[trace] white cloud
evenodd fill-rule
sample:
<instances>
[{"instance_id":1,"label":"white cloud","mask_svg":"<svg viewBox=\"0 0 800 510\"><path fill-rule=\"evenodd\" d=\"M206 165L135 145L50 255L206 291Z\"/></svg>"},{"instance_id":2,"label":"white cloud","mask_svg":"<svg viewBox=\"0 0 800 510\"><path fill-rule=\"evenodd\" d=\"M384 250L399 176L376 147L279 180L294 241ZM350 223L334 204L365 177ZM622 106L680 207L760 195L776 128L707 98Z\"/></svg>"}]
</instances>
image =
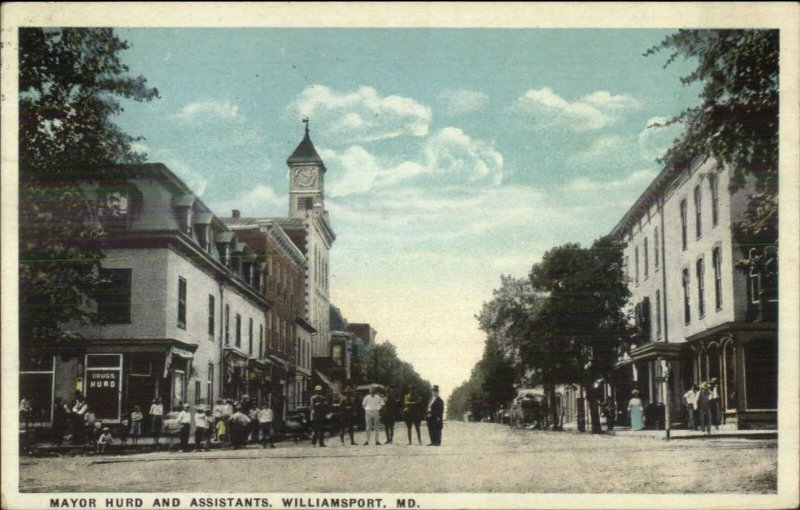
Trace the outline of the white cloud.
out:
<instances>
[{"instance_id":1,"label":"white cloud","mask_svg":"<svg viewBox=\"0 0 800 510\"><path fill-rule=\"evenodd\" d=\"M188 119L200 116L206 116L215 117L223 119L235 119L239 117L239 106L226 99L218 100L201 100L190 103L183 107L175 116L182 119Z\"/></svg>"},{"instance_id":2,"label":"white cloud","mask_svg":"<svg viewBox=\"0 0 800 510\"><path fill-rule=\"evenodd\" d=\"M182 180L193 191L196 196L201 197L205 192L208 186L209 180L190 165L179 159L169 156L158 158Z\"/></svg>"},{"instance_id":3,"label":"white cloud","mask_svg":"<svg viewBox=\"0 0 800 510\"><path fill-rule=\"evenodd\" d=\"M150 148L145 144L140 142L133 142L135 143L131 143L130 147L133 152L145 154L149 152Z\"/></svg>"},{"instance_id":4,"label":"white cloud","mask_svg":"<svg viewBox=\"0 0 800 510\"><path fill-rule=\"evenodd\" d=\"M555 93L548 86L541 89L533 89L529 90L519 98L515 104L516 109L531 116L533 123L539 127L556 128L578 132L596 130L612 124L616 122L620 113L625 110L638 108L639 102L632 97L624 94L614 95L606 91L593 92L574 102L570 102Z\"/></svg>"},{"instance_id":5,"label":"white cloud","mask_svg":"<svg viewBox=\"0 0 800 510\"><path fill-rule=\"evenodd\" d=\"M646 123L645 127L638 135L638 140L641 158L644 160L652 162L657 158L663 156L667 150L672 144L673 140L680 135L682 126L677 124L669 126L663 126L669 119L665 117L660 117L656 116L649 119Z\"/></svg>"},{"instance_id":6,"label":"white cloud","mask_svg":"<svg viewBox=\"0 0 800 510\"><path fill-rule=\"evenodd\" d=\"M444 104L446 113L453 115L469 113L482 109L488 102L489 96L482 92L474 90L464 89L456 90L446 89L440 93L438 97Z\"/></svg>"},{"instance_id":7,"label":"white cloud","mask_svg":"<svg viewBox=\"0 0 800 510\"><path fill-rule=\"evenodd\" d=\"M336 91L323 85L312 85L305 88L289 107L301 116L308 116L327 133L338 138L345 138L352 141L371 141L404 136L427 136L431 119L431 109L411 99L395 95L381 96L373 87L363 86L353 91Z\"/></svg>"},{"instance_id":8,"label":"white cloud","mask_svg":"<svg viewBox=\"0 0 800 510\"><path fill-rule=\"evenodd\" d=\"M603 181L585 178L577 178L568 183L564 188L568 191L585 192L615 190L635 190L639 188L643 189L646 185L656 177L657 171L650 169L646 169L636 171L621 179L607 181Z\"/></svg>"},{"instance_id":9,"label":"white cloud","mask_svg":"<svg viewBox=\"0 0 800 510\"><path fill-rule=\"evenodd\" d=\"M458 128L446 127L421 141L416 157L398 163L380 159L359 145L353 145L342 151L320 149L320 155L329 167L337 170L330 174L326 190L330 196L341 196L378 189L415 185L430 186L436 183L450 185L498 185L502 182L504 162L502 154L496 150L491 142L471 137Z\"/></svg>"}]
</instances>

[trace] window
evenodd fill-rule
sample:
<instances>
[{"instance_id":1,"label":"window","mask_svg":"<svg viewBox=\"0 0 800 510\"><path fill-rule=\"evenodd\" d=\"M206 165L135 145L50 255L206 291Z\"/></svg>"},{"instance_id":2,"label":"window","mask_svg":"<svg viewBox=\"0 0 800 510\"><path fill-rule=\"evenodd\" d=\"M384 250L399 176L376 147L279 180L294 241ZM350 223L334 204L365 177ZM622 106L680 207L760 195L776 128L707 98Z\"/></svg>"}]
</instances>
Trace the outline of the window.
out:
<instances>
[{"instance_id":1,"label":"window","mask_svg":"<svg viewBox=\"0 0 800 510\"><path fill-rule=\"evenodd\" d=\"M649 247L648 240L646 237L644 240L644 278L647 279L649 275Z\"/></svg>"},{"instance_id":2,"label":"window","mask_svg":"<svg viewBox=\"0 0 800 510\"><path fill-rule=\"evenodd\" d=\"M186 281L183 277L179 277L178 292L178 309L177 326L182 329L186 329L186 312L187 286Z\"/></svg>"},{"instance_id":3,"label":"window","mask_svg":"<svg viewBox=\"0 0 800 510\"><path fill-rule=\"evenodd\" d=\"M658 271L659 265L659 232L657 226L654 231L654 271Z\"/></svg>"},{"instance_id":4,"label":"window","mask_svg":"<svg viewBox=\"0 0 800 510\"><path fill-rule=\"evenodd\" d=\"M628 281L629 281L630 274L629 273L629 257L627 255L624 257L624 261L623 272L627 282Z\"/></svg>"},{"instance_id":5,"label":"window","mask_svg":"<svg viewBox=\"0 0 800 510\"><path fill-rule=\"evenodd\" d=\"M258 352L259 354L259 358L264 357L264 341L263 328L263 324L259 323L259 348Z\"/></svg>"},{"instance_id":6,"label":"window","mask_svg":"<svg viewBox=\"0 0 800 510\"><path fill-rule=\"evenodd\" d=\"M240 314L236 314L235 346L241 349L241 343L242 325L241 316Z\"/></svg>"},{"instance_id":7,"label":"window","mask_svg":"<svg viewBox=\"0 0 800 510\"><path fill-rule=\"evenodd\" d=\"M704 292L704 261L702 258L696 261L696 275L698 283L698 309L699 317L703 317L705 313Z\"/></svg>"},{"instance_id":8,"label":"window","mask_svg":"<svg viewBox=\"0 0 800 510\"><path fill-rule=\"evenodd\" d=\"M656 290L655 298L656 314L655 320L656 336L657 340L661 338L661 301L660 290Z\"/></svg>"},{"instance_id":9,"label":"window","mask_svg":"<svg viewBox=\"0 0 800 510\"><path fill-rule=\"evenodd\" d=\"M254 331L254 326L253 319L250 317L248 325L248 354L253 355L254 339L253 335Z\"/></svg>"},{"instance_id":10,"label":"window","mask_svg":"<svg viewBox=\"0 0 800 510\"><path fill-rule=\"evenodd\" d=\"M225 330L225 345L230 345L230 307L227 303L225 306L224 328Z\"/></svg>"},{"instance_id":11,"label":"window","mask_svg":"<svg viewBox=\"0 0 800 510\"><path fill-rule=\"evenodd\" d=\"M639 280L639 248L637 245L635 248L635 282L638 286Z\"/></svg>"},{"instance_id":12,"label":"window","mask_svg":"<svg viewBox=\"0 0 800 510\"><path fill-rule=\"evenodd\" d=\"M761 271L751 266L749 273L749 286L748 291L750 303L754 305L759 305L762 292L761 285ZM751 248L749 252L749 258L752 260L758 258L758 250L755 248Z\"/></svg>"},{"instance_id":13,"label":"window","mask_svg":"<svg viewBox=\"0 0 800 510\"><path fill-rule=\"evenodd\" d=\"M722 283L721 260L721 250L719 247L715 247L712 252L712 262L714 270L715 292L715 305L717 310L722 309Z\"/></svg>"},{"instance_id":14,"label":"window","mask_svg":"<svg viewBox=\"0 0 800 510\"><path fill-rule=\"evenodd\" d=\"M690 276L689 269L683 269L682 274L682 282L684 298L684 313L685 323L689 324L691 319L690 298Z\"/></svg>"},{"instance_id":15,"label":"window","mask_svg":"<svg viewBox=\"0 0 800 510\"><path fill-rule=\"evenodd\" d=\"M209 340L214 341L215 331L215 297L209 294L208 299L208 330Z\"/></svg>"},{"instance_id":16,"label":"window","mask_svg":"<svg viewBox=\"0 0 800 510\"><path fill-rule=\"evenodd\" d=\"M297 203L297 210L313 210L313 197L299 197Z\"/></svg>"},{"instance_id":17,"label":"window","mask_svg":"<svg viewBox=\"0 0 800 510\"><path fill-rule=\"evenodd\" d=\"M99 274L100 280L96 293L97 310L100 322L108 324L131 323L131 303L132 269L101 269Z\"/></svg>"},{"instance_id":18,"label":"window","mask_svg":"<svg viewBox=\"0 0 800 510\"><path fill-rule=\"evenodd\" d=\"M715 174L711 174L709 178L709 184L712 202L712 225L715 226L718 224L719 210L719 203L718 180L718 176Z\"/></svg>"},{"instance_id":19,"label":"window","mask_svg":"<svg viewBox=\"0 0 800 510\"><path fill-rule=\"evenodd\" d=\"M680 202L681 229L682 247L683 251L687 249L687 204L685 199Z\"/></svg>"},{"instance_id":20,"label":"window","mask_svg":"<svg viewBox=\"0 0 800 510\"><path fill-rule=\"evenodd\" d=\"M694 199L695 215L696 237L700 239L702 232L701 195L701 189L699 185L694 188Z\"/></svg>"},{"instance_id":21,"label":"window","mask_svg":"<svg viewBox=\"0 0 800 510\"><path fill-rule=\"evenodd\" d=\"M207 402L210 406L214 401L213 396L214 371L214 366L213 362L208 364L207 379L207 388L206 392L207 398Z\"/></svg>"}]
</instances>

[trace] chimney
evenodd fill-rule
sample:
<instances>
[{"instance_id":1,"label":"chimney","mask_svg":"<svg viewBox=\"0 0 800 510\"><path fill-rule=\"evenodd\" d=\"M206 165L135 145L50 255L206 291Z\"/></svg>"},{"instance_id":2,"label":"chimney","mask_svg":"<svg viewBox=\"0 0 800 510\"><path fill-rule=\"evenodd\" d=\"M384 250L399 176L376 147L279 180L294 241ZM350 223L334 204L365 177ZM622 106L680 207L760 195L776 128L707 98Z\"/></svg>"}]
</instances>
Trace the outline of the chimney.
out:
<instances>
[{"instance_id":1,"label":"chimney","mask_svg":"<svg viewBox=\"0 0 800 510\"><path fill-rule=\"evenodd\" d=\"M240 210L236 209L233 209L232 212L232 217L235 218L240 218Z\"/></svg>"}]
</instances>

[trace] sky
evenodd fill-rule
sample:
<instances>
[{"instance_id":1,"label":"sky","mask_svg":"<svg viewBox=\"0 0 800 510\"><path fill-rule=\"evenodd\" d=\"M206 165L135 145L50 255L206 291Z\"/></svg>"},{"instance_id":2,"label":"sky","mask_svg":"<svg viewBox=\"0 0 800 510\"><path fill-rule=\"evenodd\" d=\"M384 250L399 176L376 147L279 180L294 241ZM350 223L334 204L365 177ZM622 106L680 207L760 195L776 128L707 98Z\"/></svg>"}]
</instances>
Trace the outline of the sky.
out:
<instances>
[{"instance_id":1,"label":"sky","mask_svg":"<svg viewBox=\"0 0 800 510\"><path fill-rule=\"evenodd\" d=\"M244 216L288 216L287 158L303 137L302 117L310 118L311 137L327 168L325 204L337 237L330 254L331 300L350 322L369 322L378 332L378 342L392 341L400 356L446 395L466 379L482 353L485 336L475 318L504 273L524 278L547 249L569 242L587 243L609 232L658 172L657 159L679 132L676 127L650 127L697 103L699 88L682 86L679 79L691 69L691 62L680 61L663 69L667 54L646 57L642 54L672 31L623 29L348 29L339 28L117 29L132 47L121 55L133 75L144 75L161 97L149 103L126 102L117 123L128 133L145 137L135 148L172 169L221 217L238 208Z\"/></svg>"}]
</instances>

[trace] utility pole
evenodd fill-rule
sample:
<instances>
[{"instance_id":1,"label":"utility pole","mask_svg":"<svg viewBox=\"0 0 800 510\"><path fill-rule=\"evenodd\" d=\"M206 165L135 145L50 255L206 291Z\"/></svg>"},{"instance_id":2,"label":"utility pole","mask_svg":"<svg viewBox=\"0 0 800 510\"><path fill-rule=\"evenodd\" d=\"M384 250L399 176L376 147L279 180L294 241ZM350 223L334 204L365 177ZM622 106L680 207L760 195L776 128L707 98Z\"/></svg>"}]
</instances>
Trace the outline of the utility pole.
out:
<instances>
[{"instance_id":1,"label":"utility pole","mask_svg":"<svg viewBox=\"0 0 800 510\"><path fill-rule=\"evenodd\" d=\"M671 436L670 403L669 386L671 371L670 362L662 359L661 361L662 365L662 377L663 391L665 402L664 401L665 409L665 438L669 441Z\"/></svg>"}]
</instances>

